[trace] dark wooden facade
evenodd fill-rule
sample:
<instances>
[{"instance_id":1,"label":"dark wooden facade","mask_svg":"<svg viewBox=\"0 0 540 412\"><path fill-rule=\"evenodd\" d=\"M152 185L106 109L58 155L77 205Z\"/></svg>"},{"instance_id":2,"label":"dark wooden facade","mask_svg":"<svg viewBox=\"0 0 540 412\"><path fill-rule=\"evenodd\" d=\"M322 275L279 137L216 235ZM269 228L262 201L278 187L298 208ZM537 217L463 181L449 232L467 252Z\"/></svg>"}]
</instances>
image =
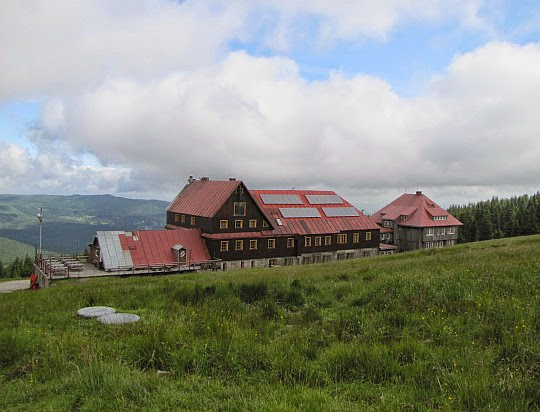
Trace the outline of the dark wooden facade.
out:
<instances>
[{"instance_id":1,"label":"dark wooden facade","mask_svg":"<svg viewBox=\"0 0 540 412\"><path fill-rule=\"evenodd\" d=\"M299 256L303 254L322 253L355 249L377 248L379 243L379 230L370 230L368 231L356 231L342 232L346 237L346 242L342 243L338 243L338 234L319 234L302 236L300 235L282 236L276 237L269 236L259 237L250 237L219 239L206 239L206 243L211 256L224 260L243 260L295 256ZM257 249L250 249L250 240L257 240ZM228 251L221 251L222 242L228 242ZM237 240L242 242L242 250L236 250ZM269 240L275 240L273 249L269 247ZM311 246L306 246L306 238L310 238L308 242ZM355 234L358 234L358 240L356 239ZM330 239L328 244L327 238Z\"/></svg>"},{"instance_id":2,"label":"dark wooden facade","mask_svg":"<svg viewBox=\"0 0 540 412\"><path fill-rule=\"evenodd\" d=\"M377 224L373 224L374 228L367 230L352 230L333 233L310 234L284 233L277 230L276 219L281 226L280 219L265 213L243 183L239 182L237 187L222 203L216 204L211 217L197 216L167 211L167 225L188 228L199 228L211 258L221 259L225 262L240 262L249 261L270 259L303 257L307 255L317 255L330 254L338 252L337 259L341 250L346 255L363 256L361 250L366 250L365 256L377 253L380 235Z\"/></svg>"},{"instance_id":3,"label":"dark wooden facade","mask_svg":"<svg viewBox=\"0 0 540 412\"><path fill-rule=\"evenodd\" d=\"M269 222L255 202L244 185L240 183L237 189L227 200L213 218L176 213L167 211L167 224L187 228L199 228L204 233L212 234L223 233L259 232L262 230L270 230L271 226ZM239 213L242 205L244 205L244 213ZM227 222L225 228L222 222Z\"/></svg>"}]
</instances>

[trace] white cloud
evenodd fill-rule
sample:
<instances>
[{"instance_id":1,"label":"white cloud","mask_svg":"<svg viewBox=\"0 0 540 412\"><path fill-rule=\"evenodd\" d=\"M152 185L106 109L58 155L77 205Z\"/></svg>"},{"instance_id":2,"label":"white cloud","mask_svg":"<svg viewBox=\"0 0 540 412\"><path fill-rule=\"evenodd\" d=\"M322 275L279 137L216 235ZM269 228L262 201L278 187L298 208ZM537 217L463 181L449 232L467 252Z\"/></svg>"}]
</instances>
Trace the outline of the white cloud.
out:
<instances>
[{"instance_id":1,"label":"white cloud","mask_svg":"<svg viewBox=\"0 0 540 412\"><path fill-rule=\"evenodd\" d=\"M90 193L98 194L116 192L121 183L129 178L129 170L123 167L110 167L82 165L78 158L70 156L65 150L58 150L58 146L51 147L49 142L40 147L37 154L33 155L27 150L15 144L7 144L0 141L0 187L1 193L57 194Z\"/></svg>"},{"instance_id":2,"label":"white cloud","mask_svg":"<svg viewBox=\"0 0 540 412\"><path fill-rule=\"evenodd\" d=\"M7 0L0 4L0 47L3 56L0 68L0 102L12 98L53 94L69 94L102 82L105 76L117 74L135 74L142 78L162 74L172 70L200 67L214 61L217 52L234 34L243 21L242 9L234 5L222 5L213 1L186 1L181 3L163 0L141 1L122 0L116 1L98 0L85 2L56 0L26 2Z\"/></svg>"},{"instance_id":3,"label":"white cloud","mask_svg":"<svg viewBox=\"0 0 540 412\"><path fill-rule=\"evenodd\" d=\"M171 197L182 185L188 175L243 178L251 187L329 187L360 199L359 188L374 199L396 188L435 187L534 187L540 175L539 121L535 101L540 91L540 47L536 44L523 45L492 43L454 59L447 70L432 80L424 96L403 99L383 79L362 75L348 77L336 71L326 80L309 82L302 78L294 60L279 57L257 58L244 52L226 53L227 43L238 36L247 42L262 35L270 46L281 50L300 44L311 47L343 40L384 39L397 27L419 21L439 22L459 20L461 26L489 33L491 29L483 1L448 0L370 1L232 1L224 4L213 0L175 2L166 0L69 2L56 0L35 2L5 1L0 4L0 42L5 64L0 65L0 101L37 95L46 102L37 126L28 134L36 153L0 141L0 191L54 192L81 193L108 192L146 196ZM97 159L89 165L81 160L89 153Z\"/></svg>"},{"instance_id":4,"label":"white cloud","mask_svg":"<svg viewBox=\"0 0 540 412\"><path fill-rule=\"evenodd\" d=\"M235 39L262 42L277 50L286 50L293 46L310 47L342 40L356 40L364 38L384 39L398 25L405 22L459 20L463 26L476 28L485 23L479 16L480 1L460 0L410 0L360 1L338 0L330 2L321 0L274 1L246 1L188 0L181 2L166 0L137 1L127 0L110 1L104 0L87 1L41 0L31 2L6 0L0 3L0 46L3 62L0 66L0 104L10 99L55 96L69 96L82 90L93 89L108 77L129 76L147 80L178 71L197 70L219 61L226 51L229 42Z\"/></svg>"},{"instance_id":5,"label":"white cloud","mask_svg":"<svg viewBox=\"0 0 540 412\"><path fill-rule=\"evenodd\" d=\"M412 99L399 97L383 80L368 76L345 78L337 72L325 81L307 82L300 77L295 62L281 58L255 58L243 52L232 53L223 62L189 75L179 73L154 81L142 82L124 78L111 79L63 107L64 125L55 129L64 131L58 138L76 148L89 151L109 167L120 165L131 170L131 175L122 184L123 190L174 194L188 175L221 177L238 176L254 187L327 187L353 193L358 188L373 190L410 187L516 185L534 187L540 175L540 142L537 138L540 128L535 103L540 90L540 47L536 45L519 46L502 43L495 43L455 58L446 72L435 78L424 96Z\"/></svg>"}]
</instances>

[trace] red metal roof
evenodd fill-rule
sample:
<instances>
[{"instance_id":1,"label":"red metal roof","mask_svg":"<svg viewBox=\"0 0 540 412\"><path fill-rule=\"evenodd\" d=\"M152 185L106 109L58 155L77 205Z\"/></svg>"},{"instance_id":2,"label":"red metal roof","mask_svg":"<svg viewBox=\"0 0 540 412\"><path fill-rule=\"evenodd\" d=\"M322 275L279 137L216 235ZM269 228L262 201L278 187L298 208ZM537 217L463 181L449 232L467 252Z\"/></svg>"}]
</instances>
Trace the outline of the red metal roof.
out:
<instances>
[{"instance_id":1,"label":"red metal roof","mask_svg":"<svg viewBox=\"0 0 540 412\"><path fill-rule=\"evenodd\" d=\"M134 265L144 265L171 264L177 263L175 255L172 249L174 245L180 244L188 250L187 256L188 262L198 262L210 260L210 256L205 244L201 237L199 229L189 229L175 228L178 230L144 230L129 232L125 232L118 235L123 251L129 250Z\"/></svg>"},{"instance_id":2,"label":"red metal roof","mask_svg":"<svg viewBox=\"0 0 540 412\"><path fill-rule=\"evenodd\" d=\"M208 180L195 180L185 186L182 190L169 205L166 210L171 212L211 218L216 214L225 202L242 182L235 180L222 181Z\"/></svg>"},{"instance_id":3,"label":"red metal roof","mask_svg":"<svg viewBox=\"0 0 540 412\"><path fill-rule=\"evenodd\" d=\"M461 226L461 222L439 206L425 195L421 193L415 194L404 194L375 213L372 217L377 223L382 224L383 219L395 220L397 224L402 226L419 227L446 226ZM441 217L446 216L445 220L434 220L434 217ZM401 219L401 216L406 216L406 219Z\"/></svg>"},{"instance_id":4,"label":"red metal roof","mask_svg":"<svg viewBox=\"0 0 540 412\"><path fill-rule=\"evenodd\" d=\"M347 216L327 217L322 208L336 207L339 208L355 208L349 202L342 198L343 203L339 204L310 204L305 195L330 195L337 196L336 192L330 191L296 190L251 190L250 193L260 208L269 219L274 228L271 232L272 236L287 235L325 234L356 230L377 230L381 228L372 220L364 215L357 209L359 216ZM301 200L303 204L266 204L262 201L261 194L292 195L297 195ZM316 208L322 217L306 217L284 218L279 209L280 208ZM276 219L281 220L281 226Z\"/></svg>"},{"instance_id":5,"label":"red metal roof","mask_svg":"<svg viewBox=\"0 0 540 412\"><path fill-rule=\"evenodd\" d=\"M380 233L392 233L395 231L391 228L387 227L381 227L380 229Z\"/></svg>"}]
</instances>

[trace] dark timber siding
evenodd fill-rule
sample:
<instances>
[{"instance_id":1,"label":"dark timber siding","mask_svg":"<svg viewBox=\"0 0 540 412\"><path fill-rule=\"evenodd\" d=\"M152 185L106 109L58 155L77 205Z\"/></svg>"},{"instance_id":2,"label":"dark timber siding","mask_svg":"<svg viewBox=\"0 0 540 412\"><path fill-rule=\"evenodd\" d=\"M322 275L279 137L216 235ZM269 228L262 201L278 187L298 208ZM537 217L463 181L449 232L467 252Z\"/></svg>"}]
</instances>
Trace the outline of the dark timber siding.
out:
<instances>
[{"instance_id":1,"label":"dark timber siding","mask_svg":"<svg viewBox=\"0 0 540 412\"><path fill-rule=\"evenodd\" d=\"M331 234L331 245L325 245L325 236L329 236L328 234L300 236L301 244L299 245L300 253L312 253L329 252L339 250L361 249L368 248L378 248L380 233L378 229L372 229L374 230L350 231L340 233L343 234L347 234L347 242L342 244L337 244L338 234ZM360 238L358 243L353 243L353 233L360 233ZM311 237L311 247L305 247L305 237ZM321 246L315 246L315 238L321 236ZM371 240L366 240L366 232L371 232Z\"/></svg>"},{"instance_id":2,"label":"dark timber siding","mask_svg":"<svg viewBox=\"0 0 540 412\"><path fill-rule=\"evenodd\" d=\"M226 239L215 240L211 239L207 239L206 242L208 249L212 258L218 258L226 261L229 260L244 260L281 257L293 256L297 256L297 241L293 248L287 248L287 237L266 237L260 238L228 239L229 245L229 252L220 252L221 245L221 241L226 241ZM239 251L235 250L235 240L243 240L243 250ZM252 239L257 240L257 250L249 250L249 241ZM275 239L275 249L268 249L268 239Z\"/></svg>"},{"instance_id":3,"label":"dark timber siding","mask_svg":"<svg viewBox=\"0 0 540 412\"><path fill-rule=\"evenodd\" d=\"M378 248L379 240L379 230L376 229L368 231L357 231L343 232L347 234L347 243L343 244L337 244L337 234L325 235L311 235L312 247L304 247L304 240L305 236L295 236L252 238L258 241L257 250L249 250L249 238L240 239L244 242L242 251L235 250L235 239L228 239L229 243L229 252L223 252L220 251L222 241L227 239L213 240L207 238L206 243L211 256L217 258L224 260L244 260L268 258L298 256L308 253L313 253L332 252L338 250L362 249L367 248ZM275 249L268 249L268 239L275 239ZM294 238L294 247L288 249L287 244L287 238ZM360 241L357 243L353 243L353 233L360 233ZM331 245L324 245L324 236L331 236ZM321 236L321 246L315 246L315 237ZM371 232L371 240L366 240L366 232Z\"/></svg>"},{"instance_id":4,"label":"dark timber siding","mask_svg":"<svg viewBox=\"0 0 540 412\"><path fill-rule=\"evenodd\" d=\"M407 251L419 249L421 248L422 240L422 228L398 226L398 224L397 229L398 234L396 237L398 240L398 245L399 251Z\"/></svg>"},{"instance_id":5,"label":"dark timber siding","mask_svg":"<svg viewBox=\"0 0 540 412\"><path fill-rule=\"evenodd\" d=\"M212 218L207 218L185 214L175 213L167 211L167 224L169 224L185 228L200 228L203 233L212 233L209 231L212 227ZM191 219L193 216L195 219L195 223L193 226L191 223ZM185 216L185 223L182 223L182 216ZM175 215L179 217L175 219Z\"/></svg>"},{"instance_id":6,"label":"dark timber siding","mask_svg":"<svg viewBox=\"0 0 540 412\"><path fill-rule=\"evenodd\" d=\"M226 233L249 232L259 232L263 230L270 230L271 227L263 228L263 221L268 222L245 187L243 186L238 186L243 188L243 193L233 193L217 213L214 218L211 231L202 231L206 233ZM246 212L245 216L234 216L234 202L245 202L246 206ZM228 220L228 229L220 229L220 220ZM235 220L242 220L243 224L243 228L235 228ZM249 220L256 220L257 224L255 228L249 228Z\"/></svg>"}]
</instances>

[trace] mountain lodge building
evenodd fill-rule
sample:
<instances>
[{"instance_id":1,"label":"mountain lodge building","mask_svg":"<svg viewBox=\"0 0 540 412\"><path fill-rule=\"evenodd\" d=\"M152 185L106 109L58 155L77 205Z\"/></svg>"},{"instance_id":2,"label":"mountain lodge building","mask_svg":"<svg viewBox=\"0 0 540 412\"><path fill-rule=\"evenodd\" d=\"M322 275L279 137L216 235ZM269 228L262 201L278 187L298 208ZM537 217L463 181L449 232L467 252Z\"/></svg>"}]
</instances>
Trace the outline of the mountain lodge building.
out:
<instances>
[{"instance_id":1,"label":"mountain lodge building","mask_svg":"<svg viewBox=\"0 0 540 412\"><path fill-rule=\"evenodd\" d=\"M167 208L166 228L171 230L192 229L196 228L200 230L211 258L222 259L221 269L306 264L374 255L378 254L380 226L333 191L287 190L249 190L243 182L232 178L227 181L214 181L207 178L198 180L190 179L187 184Z\"/></svg>"},{"instance_id":2,"label":"mountain lodge building","mask_svg":"<svg viewBox=\"0 0 540 412\"><path fill-rule=\"evenodd\" d=\"M426 196L420 190L413 194L404 194L387 205L374 214L372 218L380 227L381 252L393 246L398 252L420 249L438 248L457 244L458 227L464 225L457 219Z\"/></svg>"}]
</instances>

